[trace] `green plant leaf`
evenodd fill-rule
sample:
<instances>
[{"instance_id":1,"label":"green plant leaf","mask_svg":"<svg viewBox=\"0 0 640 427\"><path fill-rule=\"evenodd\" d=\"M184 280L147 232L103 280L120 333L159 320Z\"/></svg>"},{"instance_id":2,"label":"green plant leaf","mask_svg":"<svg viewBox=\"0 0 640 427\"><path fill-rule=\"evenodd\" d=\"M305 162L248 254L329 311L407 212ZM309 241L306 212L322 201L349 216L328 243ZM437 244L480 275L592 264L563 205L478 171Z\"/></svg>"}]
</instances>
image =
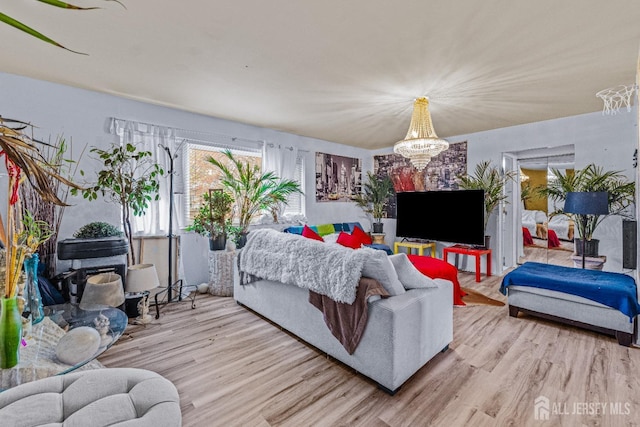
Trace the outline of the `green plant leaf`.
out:
<instances>
[{"instance_id":1,"label":"green plant leaf","mask_svg":"<svg viewBox=\"0 0 640 427\"><path fill-rule=\"evenodd\" d=\"M0 12L0 21L5 23L45 42L77 54L88 55L84 53L75 51L68 48L32 28Z\"/></svg>"},{"instance_id":2,"label":"green plant leaf","mask_svg":"<svg viewBox=\"0 0 640 427\"><path fill-rule=\"evenodd\" d=\"M81 7L68 3L57 0L37 0L37 1L57 7L66 9L79 10L85 10L100 9L97 7Z\"/></svg>"}]
</instances>

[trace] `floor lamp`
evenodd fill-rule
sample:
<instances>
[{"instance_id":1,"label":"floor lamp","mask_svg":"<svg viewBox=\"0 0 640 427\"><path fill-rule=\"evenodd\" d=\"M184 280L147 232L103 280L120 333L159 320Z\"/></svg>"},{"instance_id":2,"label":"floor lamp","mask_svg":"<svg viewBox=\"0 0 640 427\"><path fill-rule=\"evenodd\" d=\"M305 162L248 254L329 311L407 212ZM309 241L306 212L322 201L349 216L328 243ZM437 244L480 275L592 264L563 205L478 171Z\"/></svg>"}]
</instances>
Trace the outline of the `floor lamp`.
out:
<instances>
[{"instance_id":1,"label":"floor lamp","mask_svg":"<svg viewBox=\"0 0 640 427\"><path fill-rule=\"evenodd\" d=\"M609 213L608 204L608 192L567 192L564 208L564 212L579 215L578 219L582 221L581 237L582 251L582 269L585 269L585 258L586 254L585 247L586 239L584 235L588 219L586 215L595 215L593 216L606 215Z\"/></svg>"}]
</instances>

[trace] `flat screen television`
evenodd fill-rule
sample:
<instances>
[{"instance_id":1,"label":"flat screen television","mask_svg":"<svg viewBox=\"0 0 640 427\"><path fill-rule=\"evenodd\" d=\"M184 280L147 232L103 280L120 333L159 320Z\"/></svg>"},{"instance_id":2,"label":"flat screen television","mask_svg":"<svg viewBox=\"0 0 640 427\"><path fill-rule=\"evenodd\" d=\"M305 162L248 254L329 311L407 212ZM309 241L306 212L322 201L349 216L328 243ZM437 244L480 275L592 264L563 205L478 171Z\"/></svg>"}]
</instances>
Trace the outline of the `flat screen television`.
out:
<instances>
[{"instance_id":1,"label":"flat screen television","mask_svg":"<svg viewBox=\"0 0 640 427\"><path fill-rule=\"evenodd\" d=\"M412 238L480 246L484 245L484 190L458 190L452 191L403 192L397 193L397 215L396 236L406 238Z\"/></svg>"}]
</instances>

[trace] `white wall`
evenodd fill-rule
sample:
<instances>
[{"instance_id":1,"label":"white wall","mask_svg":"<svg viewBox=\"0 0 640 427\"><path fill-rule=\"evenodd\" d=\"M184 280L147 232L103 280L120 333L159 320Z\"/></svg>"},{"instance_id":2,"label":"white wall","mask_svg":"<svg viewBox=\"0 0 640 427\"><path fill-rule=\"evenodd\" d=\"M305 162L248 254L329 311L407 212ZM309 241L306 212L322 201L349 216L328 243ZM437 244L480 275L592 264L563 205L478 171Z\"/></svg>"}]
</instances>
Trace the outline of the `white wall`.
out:
<instances>
[{"instance_id":1,"label":"white wall","mask_svg":"<svg viewBox=\"0 0 640 427\"><path fill-rule=\"evenodd\" d=\"M322 223L361 220L362 211L350 202L315 203L315 152L318 151L363 159L363 170L372 170L372 158L369 151L362 149L215 118L99 93L8 74L0 73L0 115L29 122L36 126L35 138L53 141L59 133L73 140L75 154L85 145L105 148L118 139L106 132L105 125L108 117L114 117L177 128L232 136L257 141L278 142L284 145L292 145L306 151L305 155L306 183L305 188L307 217L310 223ZM70 197L69 202L73 205L66 210L61 227L59 239L69 238L80 226L93 221L104 221L120 225L119 209L116 205L101 201L87 202L80 197ZM189 285L208 281L207 251L208 245L205 239L192 233L182 236L182 250L186 277ZM79 166L90 176L99 165L85 154ZM6 212L6 197L0 197L0 212ZM4 193L6 190L6 178L0 180Z\"/></svg>"},{"instance_id":2,"label":"white wall","mask_svg":"<svg viewBox=\"0 0 640 427\"><path fill-rule=\"evenodd\" d=\"M37 126L36 137L47 141L61 134L73 140L76 151L86 144L103 148L116 139L105 131L105 123L109 116L189 130L222 134L253 140L261 140L295 146L305 151L306 211L309 223L325 223L357 220L368 223L361 211L352 203L315 203L315 151L363 159L363 173L372 169L372 155L388 153L393 149L371 151L215 118L23 77L0 73L0 116L28 121ZM637 123L635 111L628 113L624 110L616 115L604 117L600 112L447 138L451 143L468 141L468 164L470 169L481 160L491 160L496 164L500 163L502 153L527 149L574 144L576 148L576 168L594 162L608 169L623 170L629 178L635 180L635 171L632 167L632 156L637 143ZM99 201L88 203L78 197L69 201L74 205L67 209L60 232L60 239L69 238L78 227L92 221L104 221L119 224L119 209L115 205ZM187 280L191 285L207 281L207 241L196 235L184 235L182 244ZM615 271L621 270L621 226L619 218L610 218L595 233L601 241L600 251L608 257L605 269ZM395 233L395 220L385 220L386 242L392 245ZM95 163L85 154L80 167L88 171L96 168ZM494 214L487 233L496 236L496 219ZM6 197L0 197L0 209L5 212ZM498 262L494 259L494 272L498 271ZM494 252L498 239L492 238Z\"/></svg>"},{"instance_id":3,"label":"white wall","mask_svg":"<svg viewBox=\"0 0 640 427\"><path fill-rule=\"evenodd\" d=\"M528 149L555 147L570 144L575 145L575 167L579 169L590 163L595 163L607 170L618 170L623 172L629 180L635 182L636 177L632 162L633 153L637 146L637 114L635 107L630 113L624 109L615 115L605 116L599 112L492 130L447 138L450 143L468 141L468 170L472 170L479 161L491 160L494 165L501 165L502 152L511 152ZM622 219L618 217L608 217L596 230L594 237L600 239L600 253L608 256L604 269L610 271L622 271ZM490 220L487 231L488 235L497 236L497 217L495 213ZM501 264L495 258L498 239L492 238L492 246L494 255L493 266L494 273L499 273ZM392 149L375 151L374 154L387 154Z\"/></svg>"}]
</instances>

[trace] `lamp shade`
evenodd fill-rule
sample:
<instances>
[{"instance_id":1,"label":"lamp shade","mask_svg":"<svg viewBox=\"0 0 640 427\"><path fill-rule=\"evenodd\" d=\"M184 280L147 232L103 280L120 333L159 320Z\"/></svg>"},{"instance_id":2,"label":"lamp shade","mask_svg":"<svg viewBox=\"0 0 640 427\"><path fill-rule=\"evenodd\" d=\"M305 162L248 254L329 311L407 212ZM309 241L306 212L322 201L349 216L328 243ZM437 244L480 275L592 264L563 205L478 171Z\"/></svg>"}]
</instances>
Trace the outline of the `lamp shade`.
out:
<instances>
[{"instance_id":1,"label":"lamp shade","mask_svg":"<svg viewBox=\"0 0 640 427\"><path fill-rule=\"evenodd\" d=\"M126 292L131 293L137 293L144 292L159 287L160 284L156 269L154 264L137 264L129 267L128 266L126 282Z\"/></svg>"},{"instance_id":2,"label":"lamp shade","mask_svg":"<svg viewBox=\"0 0 640 427\"><path fill-rule=\"evenodd\" d=\"M581 215L606 215L609 213L608 202L608 192L567 192L566 199L564 206L564 212Z\"/></svg>"},{"instance_id":3,"label":"lamp shade","mask_svg":"<svg viewBox=\"0 0 640 427\"><path fill-rule=\"evenodd\" d=\"M81 309L88 310L95 306L105 306L117 307L123 304L125 300L121 276L115 273L104 273L88 277L82 297L79 306Z\"/></svg>"}]
</instances>

